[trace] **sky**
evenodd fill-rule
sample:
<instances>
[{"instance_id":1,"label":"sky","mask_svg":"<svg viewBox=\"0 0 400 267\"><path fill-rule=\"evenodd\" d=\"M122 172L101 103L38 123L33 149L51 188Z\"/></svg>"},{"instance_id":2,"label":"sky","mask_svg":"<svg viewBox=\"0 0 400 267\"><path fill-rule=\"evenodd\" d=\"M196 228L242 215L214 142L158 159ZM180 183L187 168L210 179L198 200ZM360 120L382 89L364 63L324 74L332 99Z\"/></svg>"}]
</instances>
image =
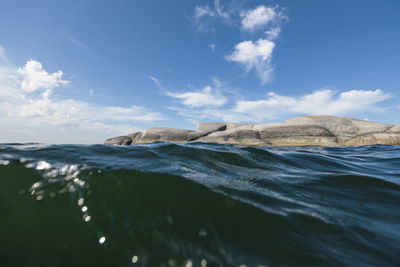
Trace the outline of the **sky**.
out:
<instances>
[{"instance_id":1,"label":"sky","mask_svg":"<svg viewBox=\"0 0 400 267\"><path fill-rule=\"evenodd\" d=\"M195 129L198 122L235 122L258 123L280 122L292 117L310 115L336 115L400 125L400 1L342 0L329 1L313 0L300 1L214 0L129 0L101 1L97 0L41 1L1 0L0 8L0 142L87 143L103 143L106 138L131 133L153 127L165 127Z\"/></svg>"}]
</instances>

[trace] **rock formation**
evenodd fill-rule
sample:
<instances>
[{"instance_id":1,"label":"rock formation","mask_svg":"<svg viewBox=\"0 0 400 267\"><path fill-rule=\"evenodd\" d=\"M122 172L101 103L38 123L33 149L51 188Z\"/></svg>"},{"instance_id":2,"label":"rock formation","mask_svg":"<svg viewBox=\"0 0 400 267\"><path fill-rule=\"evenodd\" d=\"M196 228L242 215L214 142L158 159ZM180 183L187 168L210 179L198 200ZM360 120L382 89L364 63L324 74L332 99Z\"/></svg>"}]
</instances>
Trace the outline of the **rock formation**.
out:
<instances>
[{"instance_id":1,"label":"rock formation","mask_svg":"<svg viewBox=\"0 0 400 267\"><path fill-rule=\"evenodd\" d=\"M107 139L104 144L113 145L129 145L150 143L161 141L174 143L195 142L202 142L224 144L249 145L297 146L354 146L379 144L396 145L400 145L400 125L393 125L383 124L343 117L335 116L305 116L303 117L291 118L282 123L253 124L239 123L201 123L197 125L196 131L182 129L166 128L150 128L144 131Z\"/></svg>"}]
</instances>

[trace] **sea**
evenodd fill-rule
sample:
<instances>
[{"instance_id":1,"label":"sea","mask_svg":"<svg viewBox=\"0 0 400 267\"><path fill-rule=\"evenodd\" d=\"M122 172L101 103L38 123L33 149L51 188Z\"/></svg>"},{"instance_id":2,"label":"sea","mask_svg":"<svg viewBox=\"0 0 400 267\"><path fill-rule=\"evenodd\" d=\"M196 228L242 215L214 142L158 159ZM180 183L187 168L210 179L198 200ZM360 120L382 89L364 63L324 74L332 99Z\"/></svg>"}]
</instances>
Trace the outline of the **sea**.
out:
<instances>
[{"instance_id":1,"label":"sea","mask_svg":"<svg viewBox=\"0 0 400 267\"><path fill-rule=\"evenodd\" d=\"M301 147L243 146L200 143L174 144L160 142L146 145L123 146L85 145L0 144L0 266L225 266L400 266L400 147L379 145L355 147Z\"/></svg>"}]
</instances>

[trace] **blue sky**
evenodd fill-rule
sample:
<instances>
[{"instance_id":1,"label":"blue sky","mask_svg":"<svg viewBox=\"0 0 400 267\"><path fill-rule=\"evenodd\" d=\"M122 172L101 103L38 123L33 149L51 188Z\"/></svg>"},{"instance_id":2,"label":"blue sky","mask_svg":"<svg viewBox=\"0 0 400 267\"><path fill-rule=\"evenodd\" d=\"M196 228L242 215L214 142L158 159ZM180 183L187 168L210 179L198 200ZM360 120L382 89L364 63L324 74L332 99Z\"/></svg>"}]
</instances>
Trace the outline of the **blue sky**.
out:
<instances>
[{"instance_id":1,"label":"blue sky","mask_svg":"<svg viewBox=\"0 0 400 267\"><path fill-rule=\"evenodd\" d=\"M400 74L400 1L339 1L244 1L239 0L223 1L176 1L154 0L138 1L35 1L3 0L0 4L0 125L0 142L91 143L101 143L105 138L141 130L151 127L174 127L194 129L197 122L220 121L262 123L282 121L295 116L324 114L346 116L399 125L400 104L399 100Z\"/></svg>"}]
</instances>

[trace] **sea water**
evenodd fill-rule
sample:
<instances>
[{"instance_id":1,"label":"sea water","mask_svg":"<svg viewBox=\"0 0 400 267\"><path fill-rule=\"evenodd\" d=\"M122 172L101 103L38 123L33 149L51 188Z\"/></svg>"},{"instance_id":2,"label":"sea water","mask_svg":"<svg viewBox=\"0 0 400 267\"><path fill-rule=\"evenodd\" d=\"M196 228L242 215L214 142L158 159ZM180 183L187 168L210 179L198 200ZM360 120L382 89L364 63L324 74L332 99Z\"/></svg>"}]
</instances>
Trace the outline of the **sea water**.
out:
<instances>
[{"instance_id":1,"label":"sea water","mask_svg":"<svg viewBox=\"0 0 400 267\"><path fill-rule=\"evenodd\" d=\"M254 147L193 143L179 145L163 143L145 145L126 146L82 145L0 144L0 266L312 266L400 266L400 148L395 146L334 147Z\"/></svg>"}]
</instances>

